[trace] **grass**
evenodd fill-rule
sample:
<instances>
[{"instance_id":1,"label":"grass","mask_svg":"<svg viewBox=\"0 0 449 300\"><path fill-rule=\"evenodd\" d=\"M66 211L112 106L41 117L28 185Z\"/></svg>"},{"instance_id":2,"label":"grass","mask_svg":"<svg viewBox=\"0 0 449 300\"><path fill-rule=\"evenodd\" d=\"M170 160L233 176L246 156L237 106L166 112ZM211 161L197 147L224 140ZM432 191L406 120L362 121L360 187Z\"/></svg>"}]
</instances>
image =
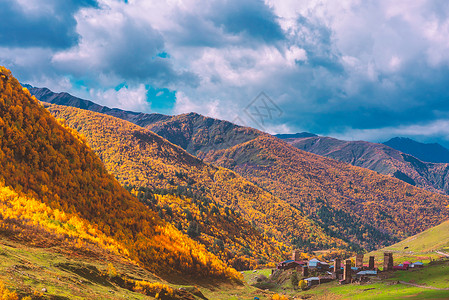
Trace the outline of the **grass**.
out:
<instances>
[{"instance_id":1,"label":"grass","mask_svg":"<svg viewBox=\"0 0 449 300\"><path fill-rule=\"evenodd\" d=\"M340 286L335 282L321 285L321 286L305 292L301 292L299 295L304 296L308 295L313 299L374 299L378 300L389 299L447 299L449 296L449 291L432 290L409 286L401 284L391 284L395 282L391 281L387 283L386 282L361 285L357 285L355 284Z\"/></svg>"},{"instance_id":2,"label":"grass","mask_svg":"<svg viewBox=\"0 0 449 300\"><path fill-rule=\"evenodd\" d=\"M33 295L41 295L43 299L154 299L154 298L129 290L118 285L116 280L106 277L109 262L113 264L119 274L124 274L135 280L143 280L151 282L159 282L170 285L174 289L184 288L191 289L193 283L176 284L170 284L136 265L119 257L98 255L88 256L75 252L70 253L63 247L41 248L6 239L0 235L0 282L3 282L8 289L16 291L20 296ZM203 295L209 299L219 299L252 300L256 296L262 299L270 299L272 292L261 290L248 284L235 284L206 281L195 283ZM268 277L271 273L271 268L252 273L252 271L244 272L247 278L251 278L252 274L263 274ZM45 293L41 292L44 287L48 291Z\"/></svg>"},{"instance_id":3,"label":"grass","mask_svg":"<svg viewBox=\"0 0 449 300\"><path fill-rule=\"evenodd\" d=\"M445 288L449 288L449 261L443 262L434 262L422 269L406 271L398 271L391 274L389 278L362 285L358 284L340 285L335 281L317 286L309 290L300 292L296 295L303 297L309 297L312 299L374 299L378 300L387 299L449 299L449 290L435 290L401 284L397 281L404 281L426 286L430 287Z\"/></svg>"},{"instance_id":4,"label":"grass","mask_svg":"<svg viewBox=\"0 0 449 300\"><path fill-rule=\"evenodd\" d=\"M262 275L268 278L271 274L271 270L273 269L258 269L256 270L252 270L244 271L242 272L244 279L245 282L250 285L257 283L257 277L261 276Z\"/></svg>"},{"instance_id":5,"label":"grass","mask_svg":"<svg viewBox=\"0 0 449 300\"><path fill-rule=\"evenodd\" d=\"M386 251L393 252L395 264L407 261L413 261L411 262L420 261L426 263L437 260L443 256L435 252L436 251L449 252L449 221L445 221L439 225L431 228L418 234L408 238L400 242L380 250L374 251L365 255L365 263L368 263L368 256L374 256L378 266L381 266L383 259L383 253Z\"/></svg>"},{"instance_id":6,"label":"grass","mask_svg":"<svg viewBox=\"0 0 449 300\"><path fill-rule=\"evenodd\" d=\"M64 299L149 299L147 296L121 288L106 280L102 277L102 273L107 269L107 262L101 259L89 259L77 257L76 253L71 257L58 253L56 249L48 249L28 247L21 244L0 239L0 280L10 289L16 290L19 295L32 294L42 294L45 298ZM122 270L135 267L123 262L116 262L118 267ZM156 279L150 272L144 276L147 280L155 281ZM45 293L41 292L44 287L48 291Z\"/></svg>"},{"instance_id":7,"label":"grass","mask_svg":"<svg viewBox=\"0 0 449 300\"><path fill-rule=\"evenodd\" d=\"M394 278L398 280L429 286L440 288L449 288L449 264L448 260L443 262L435 262L420 270L413 270L405 272L396 272L395 276Z\"/></svg>"}]
</instances>

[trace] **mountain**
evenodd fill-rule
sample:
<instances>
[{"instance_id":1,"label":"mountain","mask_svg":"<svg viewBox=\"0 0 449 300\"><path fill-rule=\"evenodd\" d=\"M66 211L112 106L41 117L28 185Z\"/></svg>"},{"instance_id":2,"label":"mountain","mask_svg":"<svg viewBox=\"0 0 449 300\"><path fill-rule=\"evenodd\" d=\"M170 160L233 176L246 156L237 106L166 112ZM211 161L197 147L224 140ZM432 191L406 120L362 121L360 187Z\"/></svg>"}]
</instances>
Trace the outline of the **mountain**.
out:
<instances>
[{"instance_id":1,"label":"mountain","mask_svg":"<svg viewBox=\"0 0 449 300\"><path fill-rule=\"evenodd\" d=\"M297 138L288 138L283 140L299 149L316 154L375 171L381 174L393 176L408 183L425 189L434 192L447 194L449 191L449 165L440 163L430 163L424 162L408 154L403 153L386 145L361 141L344 141L329 137L315 136L317 137Z\"/></svg>"},{"instance_id":2,"label":"mountain","mask_svg":"<svg viewBox=\"0 0 449 300\"><path fill-rule=\"evenodd\" d=\"M392 177L386 176L302 151L277 138L251 128L241 127L228 122L190 113L163 119L144 126L147 128L207 162L231 169L281 200L312 218L329 235L351 242L367 249L372 249L388 245L405 237L419 232L437 224L448 217L447 204L449 198L416 188ZM292 245L303 246L308 242L290 235ZM282 219L293 215L289 213L282 213Z\"/></svg>"},{"instance_id":3,"label":"mountain","mask_svg":"<svg viewBox=\"0 0 449 300\"><path fill-rule=\"evenodd\" d=\"M58 209L54 209L42 202L30 196L23 196L0 183L0 254L2 258L0 265L0 299L19 299L18 293L5 287L11 287L19 292L22 299L71 299L75 298L92 299L120 299L124 297L138 299L146 296L154 296L163 294L172 295L166 299L195 299L191 293L179 291L168 283L143 268L129 258L129 252L117 241L107 236L88 221L74 215L69 215ZM42 285L46 291L44 296L42 292Z\"/></svg>"},{"instance_id":4,"label":"mountain","mask_svg":"<svg viewBox=\"0 0 449 300\"><path fill-rule=\"evenodd\" d=\"M368 249L372 249L417 232L439 223L438 219L447 219L448 212L445 206L448 201L447 197L422 190L390 177L302 151L270 135L264 135L245 143L228 149L211 152L204 156L204 160L232 169L289 203L297 205L333 235L346 237ZM415 217L419 214L419 222Z\"/></svg>"},{"instance_id":5,"label":"mountain","mask_svg":"<svg viewBox=\"0 0 449 300\"><path fill-rule=\"evenodd\" d=\"M59 105L64 105L102 113L110 115L129 121L138 125L142 126L166 119L171 117L161 114L149 114L126 111L115 108L108 108L108 107L99 105L91 101L75 97L66 92L56 93L53 92L47 88L37 88L27 84L22 85L27 88L31 94L41 101Z\"/></svg>"},{"instance_id":6,"label":"mountain","mask_svg":"<svg viewBox=\"0 0 449 300\"><path fill-rule=\"evenodd\" d=\"M415 141L409 138L399 137L395 137L386 142L382 143L390 147L413 156L421 160L426 162L441 163L449 163L449 150L437 143L430 143L428 144Z\"/></svg>"},{"instance_id":7,"label":"mountain","mask_svg":"<svg viewBox=\"0 0 449 300\"><path fill-rule=\"evenodd\" d=\"M0 67L0 166L0 183L6 188L22 197L29 197L42 203L44 212L46 206L57 213L56 225L60 224L59 218L64 221L63 212L70 219L86 220L92 227L113 240L128 253L130 258L148 270L162 276L180 275L185 278L199 276L226 279L239 280L240 274L226 265L214 255L206 251L203 245L197 243L160 218L146 206L140 202L120 185L106 170L100 159L94 154L80 135L70 128L62 126L50 114L26 89L21 87L19 83L6 68ZM71 224L70 229L77 228L75 224ZM18 215L22 211L19 206Z\"/></svg>"},{"instance_id":8,"label":"mountain","mask_svg":"<svg viewBox=\"0 0 449 300\"><path fill-rule=\"evenodd\" d=\"M102 160L107 168L121 183L132 187L139 197L150 198L145 203L159 214L182 230L188 231L193 221L200 225L203 234L196 239L217 253L213 246L223 242L221 257L237 268L250 267L244 261L254 266L256 261L272 261L279 258L279 252L271 245L291 248L293 239L303 242L294 245L304 248L317 249L321 247L331 248L335 247L348 248L347 243L337 238L329 237L322 228L306 217L302 211L288 204L228 169L214 167L189 154L180 147L169 142L153 132L126 121L107 115L66 106L45 104L51 114L84 136L89 144ZM265 238L248 223L250 222L264 234Z\"/></svg>"}]
</instances>

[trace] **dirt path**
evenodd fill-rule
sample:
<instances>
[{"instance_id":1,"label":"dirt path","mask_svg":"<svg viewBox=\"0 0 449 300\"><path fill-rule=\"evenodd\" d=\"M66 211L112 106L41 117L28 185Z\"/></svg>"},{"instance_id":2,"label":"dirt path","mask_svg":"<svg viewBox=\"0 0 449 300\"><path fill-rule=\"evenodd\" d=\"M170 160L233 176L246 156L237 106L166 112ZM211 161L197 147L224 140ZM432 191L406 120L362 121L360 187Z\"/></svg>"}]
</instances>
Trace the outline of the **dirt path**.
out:
<instances>
[{"instance_id":1,"label":"dirt path","mask_svg":"<svg viewBox=\"0 0 449 300\"><path fill-rule=\"evenodd\" d=\"M449 288L439 288L430 286L426 286L417 284L404 281L399 281L399 283L412 286L422 288L436 290L449 290Z\"/></svg>"},{"instance_id":2,"label":"dirt path","mask_svg":"<svg viewBox=\"0 0 449 300\"><path fill-rule=\"evenodd\" d=\"M436 253L444 256L449 257L449 254L448 254L444 252L439 251L435 251Z\"/></svg>"}]
</instances>

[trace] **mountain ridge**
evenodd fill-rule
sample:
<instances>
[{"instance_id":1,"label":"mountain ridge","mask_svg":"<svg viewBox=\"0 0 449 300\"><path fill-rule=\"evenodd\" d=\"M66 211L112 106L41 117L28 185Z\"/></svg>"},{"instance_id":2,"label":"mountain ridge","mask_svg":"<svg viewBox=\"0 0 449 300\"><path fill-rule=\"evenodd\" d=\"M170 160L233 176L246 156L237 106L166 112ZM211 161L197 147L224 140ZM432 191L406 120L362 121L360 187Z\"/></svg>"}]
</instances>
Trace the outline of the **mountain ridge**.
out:
<instances>
[{"instance_id":1,"label":"mountain ridge","mask_svg":"<svg viewBox=\"0 0 449 300\"><path fill-rule=\"evenodd\" d=\"M275 137L252 128L238 126L228 122L193 114L176 115L147 125L145 127L207 162L221 166L232 170L299 210L303 211L324 228L328 229L328 234L345 239L369 249L383 246L399 240L408 235L438 224L442 218L449 217L446 209L447 197L427 192L390 177L308 153L293 147ZM411 212L420 214L420 222L410 217ZM366 211L376 211L375 219ZM304 241L292 241L300 244ZM350 225L346 220L352 220Z\"/></svg>"},{"instance_id":2,"label":"mountain ridge","mask_svg":"<svg viewBox=\"0 0 449 300\"><path fill-rule=\"evenodd\" d=\"M437 143L421 143L416 141L409 138L400 137L396 137L382 143L390 147L413 156L425 162L438 163L449 163L449 150L441 145Z\"/></svg>"},{"instance_id":3,"label":"mountain ridge","mask_svg":"<svg viewBox=\"0 0 449 300\"><path fill-rule=\"evenodd\" d=\"M289 138L285 139L286 142L302 150L323 156L328 157L357 166L369 169L385 175L390 175L406 182L426 189L433 192L437 192L447 194L449 191L449 178L448 174L449 168L449 164L439 163L430 163L424 162L410 155L390 147L384 144L380 144L362 141L344 141L329 137L318 136L320 137L296 138Z\"/></svg>"}]
</instances>

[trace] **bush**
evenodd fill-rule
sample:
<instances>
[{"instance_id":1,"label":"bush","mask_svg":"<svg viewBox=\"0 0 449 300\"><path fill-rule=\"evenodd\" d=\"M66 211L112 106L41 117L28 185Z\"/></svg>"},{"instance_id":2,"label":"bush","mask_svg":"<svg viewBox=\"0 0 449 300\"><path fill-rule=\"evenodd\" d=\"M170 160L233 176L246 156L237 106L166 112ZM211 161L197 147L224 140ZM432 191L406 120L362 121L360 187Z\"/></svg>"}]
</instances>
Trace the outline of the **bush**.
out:
<instances>
[{"instance_id":1,"label":"bush","mask_svg":"<svg viewBox=\"0 0 449 300\"><path fill-rule=\"evenodd\" d=\"M296 271L295 273L294 271L291 275L291 279L290 277L291 283L293 288L296 289L298 287L299 281L297 275Z\"/></svg>"},{"instance_id":2,"label":"bush","mask_svg":"<svg viewBox=\"0 0 449 300\"><path fill-rule=\"evenodd\" d=\"M304 280L300 280L298 284L298 287L302 290L303 290L307 289L308 285L306 281Z\"/></svg>"}]
</instances>

